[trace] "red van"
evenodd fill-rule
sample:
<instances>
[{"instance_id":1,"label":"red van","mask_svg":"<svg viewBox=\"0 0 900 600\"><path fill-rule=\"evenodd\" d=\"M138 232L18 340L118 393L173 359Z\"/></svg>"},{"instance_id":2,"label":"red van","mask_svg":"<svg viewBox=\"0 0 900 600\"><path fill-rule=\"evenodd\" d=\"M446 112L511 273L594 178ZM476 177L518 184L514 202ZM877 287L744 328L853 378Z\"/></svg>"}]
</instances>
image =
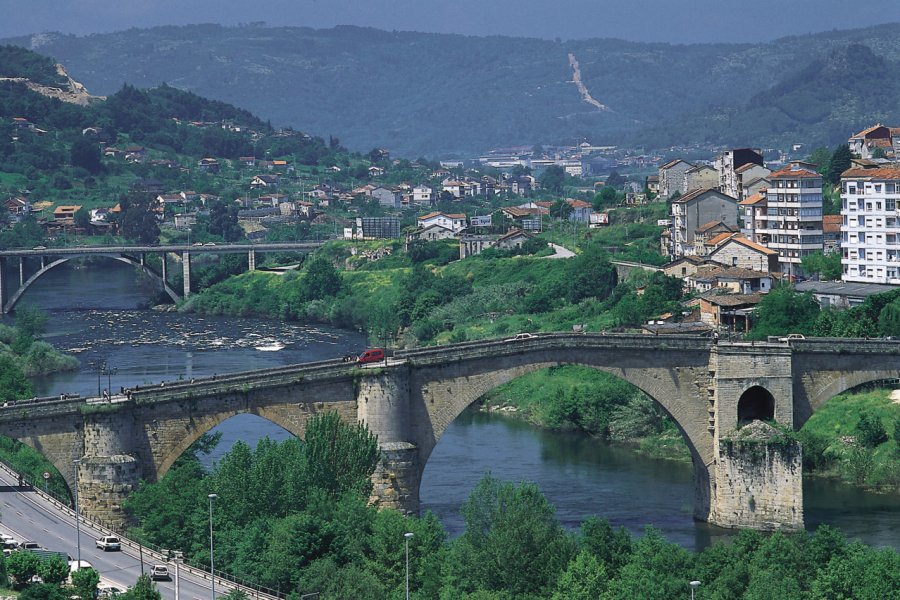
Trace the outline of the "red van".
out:
<instances>
[{"instance_id":1,"label":"red van","mask_svg":"<svg viewBox=\"0 0 900 600\"><path fill-rule=\"evenodd\" d=\"M377 362L385 359L384 349L380 348L372 348L366 350L358 356L357 361L360 364Z\"/></svg>"}]
</instances>

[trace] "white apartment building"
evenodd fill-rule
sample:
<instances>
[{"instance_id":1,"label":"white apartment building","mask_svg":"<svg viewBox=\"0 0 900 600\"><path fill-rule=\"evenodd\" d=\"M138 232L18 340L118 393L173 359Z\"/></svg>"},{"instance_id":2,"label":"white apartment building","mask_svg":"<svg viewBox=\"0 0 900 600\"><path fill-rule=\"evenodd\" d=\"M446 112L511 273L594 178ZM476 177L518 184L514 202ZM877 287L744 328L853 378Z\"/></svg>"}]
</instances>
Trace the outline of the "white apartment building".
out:
<instances>
[{"instance_id":1,"label":"white apartment building","mask_svg":"<svg viewBox=\"0 0 900 600\"><path fill-rule=\"evenodd\" d=\"M755 230L755 236L766 240L767 247L778 252L781 272L792 276L801 274L800 263L803 257L817 251L823 251L823 212L822 177L812 164L795 161L768 176L772 184L766 195L766 215L765 228Z\"/></svg>"},{"instance_id":2,"label":"white apartment building","mask_svg":"<svg viewBox=\"0 0 900 600\"><path fill-rule=\"evenodd\" d=\"M842 280L848 282L860 282L900 285L900 223L898 219L898 204L900 200L900 168L876 168L872 169L849 169L842 174L841 190L842 204Z\"/></svg>"}]
</instances>

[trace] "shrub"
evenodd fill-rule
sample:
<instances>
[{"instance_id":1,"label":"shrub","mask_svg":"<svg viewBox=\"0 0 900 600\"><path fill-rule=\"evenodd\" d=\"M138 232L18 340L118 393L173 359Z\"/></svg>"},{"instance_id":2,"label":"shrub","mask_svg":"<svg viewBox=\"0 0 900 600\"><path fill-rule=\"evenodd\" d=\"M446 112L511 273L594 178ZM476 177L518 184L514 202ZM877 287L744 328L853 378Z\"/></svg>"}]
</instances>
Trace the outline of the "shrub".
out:
<instances>
[{"instance_id":1,"label":"shrub","mask_svg":"<svg viewBox=\"0 0 900 600\"><path fill-rule=\"evenodd\" d=\"M866 448L874 448L888 440L886 429L880 419L876 416L869 412L862 412L857 426L858 438L860 445Z\"/></svg>"}]
</instances>

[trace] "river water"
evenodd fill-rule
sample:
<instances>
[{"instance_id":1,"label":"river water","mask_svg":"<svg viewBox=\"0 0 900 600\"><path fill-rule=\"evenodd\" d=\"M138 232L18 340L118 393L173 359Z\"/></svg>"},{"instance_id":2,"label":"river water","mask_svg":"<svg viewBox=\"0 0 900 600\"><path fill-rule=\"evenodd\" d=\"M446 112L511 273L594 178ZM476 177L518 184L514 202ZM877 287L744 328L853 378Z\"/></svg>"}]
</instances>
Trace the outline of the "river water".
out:
<instances>
[{"instance_id":1,"label":"river water","mask_svg":"<svg viewBox=\"0 0 900 600\"><path fill-rule=\"evenodd\" d=\"M224 317L201 317L141 309L150 295L149 285L128 266L110 261L87 266L65 265L53 270L33 285L22 299L49 312L47 341L76 355L82 364L79 372L58 374L34 382L37 394L54 395L64 392L91 395L111 384L111 389L338 357L366 346L361 333L320 326L295 325L255 319ZM660 529L668 539L695 550L731 533L692 520L693 490L690 465L641 457L625 448L608 445L578 434L546 432L509 418L470 410L461 415L442 436L426 467L420 491L423 510L433 510L452 536L464 530L458 509L481 477L488 473L502 480L535 482L554 506L561 522L573 529L588 516L597 515L639 534L647 524ZM868 493L830 481L806 477L804 484L806 522L809 529L826 522L871 545L900 548L900 501L897 497ZM206 462L215 462L238 438L252 443L264 435L281 440L290 434L276 425L252 415L239 415L218 426L223 440ZM277 351L262 351L277 341L285 347ZM98 377L97 363L108 365Z\"/></svg>"}]
</instances>

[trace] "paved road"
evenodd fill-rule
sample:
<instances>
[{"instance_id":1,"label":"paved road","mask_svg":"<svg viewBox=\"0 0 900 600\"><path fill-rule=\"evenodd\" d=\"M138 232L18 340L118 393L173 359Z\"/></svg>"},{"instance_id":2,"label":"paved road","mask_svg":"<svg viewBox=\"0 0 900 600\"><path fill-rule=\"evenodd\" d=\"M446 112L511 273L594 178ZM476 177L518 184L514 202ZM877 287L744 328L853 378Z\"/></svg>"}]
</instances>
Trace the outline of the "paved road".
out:
<instances>
[{"instance_id":1,"label":"paved road","mask_svg":"<svg viewBox=\"0 0 900 600\"><path fill-rule=\"evenodd\" d=\"M550 259L555 259L570 258L575 256L575 253L560 245L553 243L549 243L549 246L554 249L555 254L544 257Z\"/></svg>"},{"instance_id":2,"label":"paved road","mask_svg":"<svg viewBox=\"0 0 900 600\"><path fill-rule=\"evenodd\" d=\"M77 554L75 517L60 510L40 495L30 490L21 490L15 484L15 479L6 471L0 468L0 530L13 536L19 541L37 541L43 548L67 553L74 558ZM123 589L134 584L141 572L140 553L126 546L121 552L104 552L95 548L95 540L105 533L81 522L81 560L89 562L100 573L102 580ZM183 567L180 571L180 600L211 600L210 582L187 572ZM175 599L174 581L158 581L157 585L164 599ZM144 569L148 572L151 565L159 562L149 551L144 551ZM228 591L222 583L217 580L216 591L218 596ZM174 575L174 565L169 565L170 572Z\"/></svg>"}]
</instances>

